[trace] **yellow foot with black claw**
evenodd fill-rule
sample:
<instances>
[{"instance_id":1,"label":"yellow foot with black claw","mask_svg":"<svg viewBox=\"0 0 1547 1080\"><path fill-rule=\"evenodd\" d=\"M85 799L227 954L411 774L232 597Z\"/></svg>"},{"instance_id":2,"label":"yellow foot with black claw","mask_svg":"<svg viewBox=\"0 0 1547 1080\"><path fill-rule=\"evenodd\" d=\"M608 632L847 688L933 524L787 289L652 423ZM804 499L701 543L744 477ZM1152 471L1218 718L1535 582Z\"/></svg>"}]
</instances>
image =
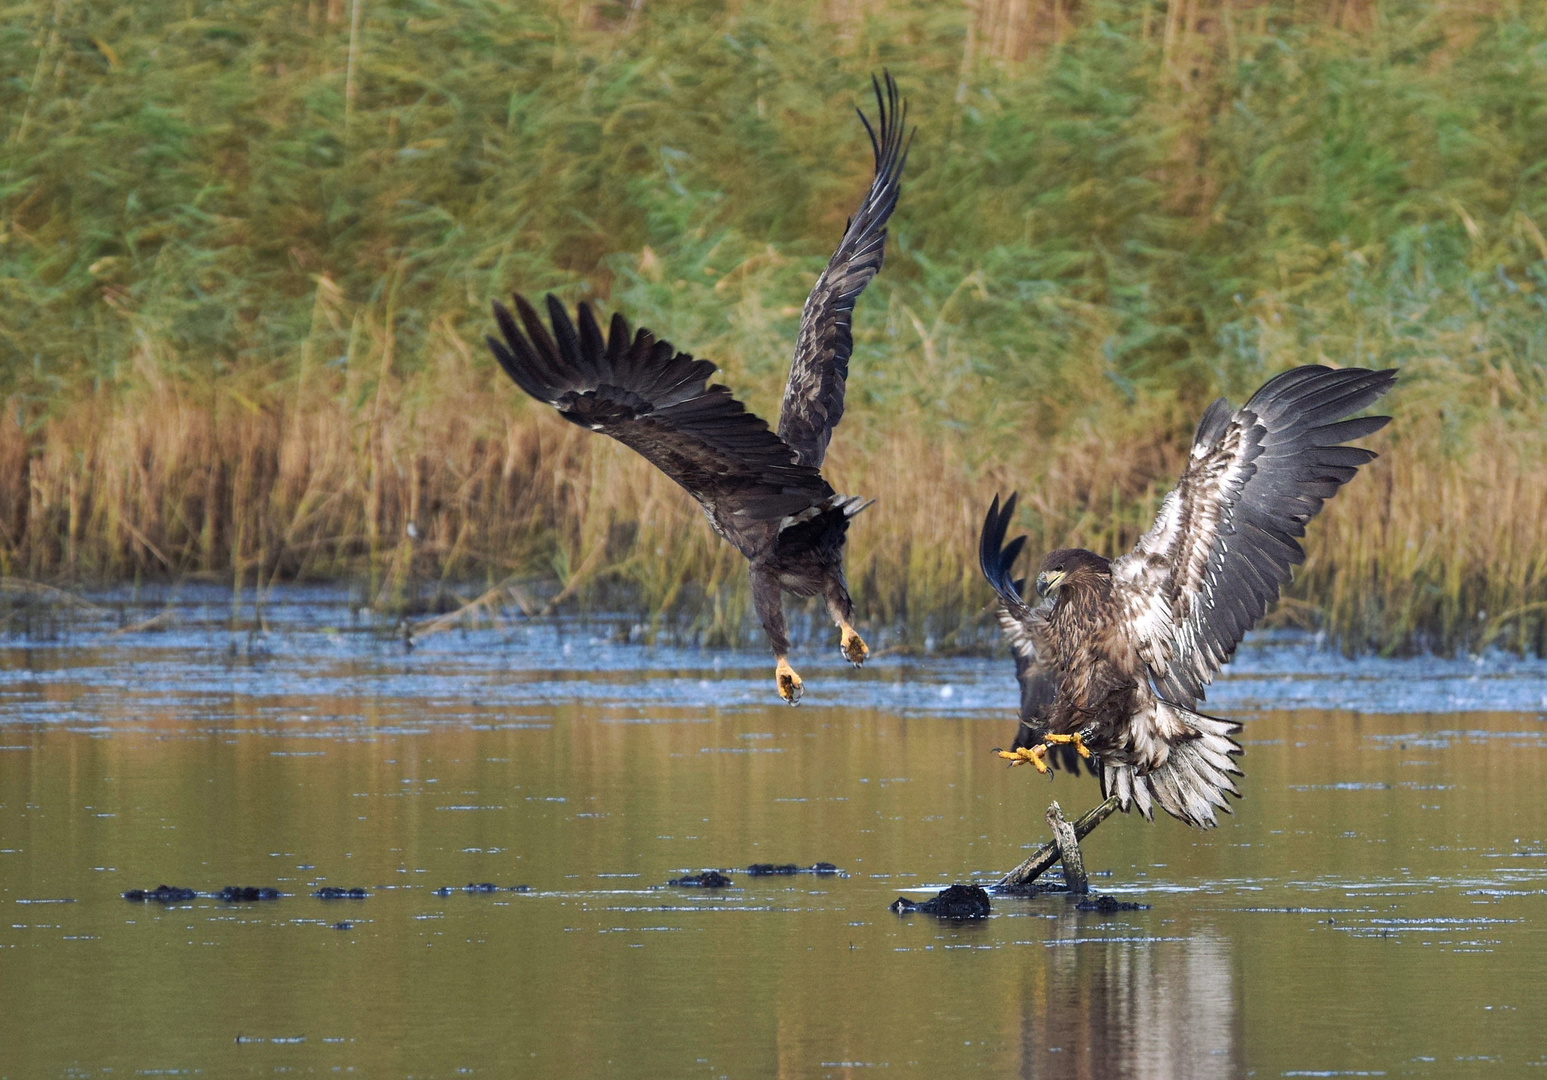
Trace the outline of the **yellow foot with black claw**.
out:
<instances>
[{"instance_id":1,"label":"yellow foot with black claw","mask_svg":"<svg viewBox=\"0 0 1547 1080\"><path fill-rule=\"evenodd\" d=\"M1050 771L1045 759L1048 747L1046 743L1030 747L1020 747L1008 751L998 748L992 752L1000 757L1010 761L1012 767L1023 764L1030 763L1041 773L1048 774Z\"/></svg>"},{"instance_id":2,"label":"yellow foot with black claw","mask_svg":"<svg viewBox=\"0 0 1547 1080\"><path fill-rule=\"evenodd\" d=\"M1085 746L1081 734L1077 733L1070 734L1050 734L1045 737L1046 744L1072 744L1080 757L1090 759L1093 753Z\"/></svg>"},{"instance_id":3,"label":"yellow foot with black claw","mask_svg":"<svg viewBox=\"0 0 1547 1080\"><path fill-rule=\"evenodd\" d=\"M842 630L841 649L846 660L856 667L861 667L869 655L869 648L857 632L852 627L844 626Z\"/></svg>"},{"instance_id":4,"label":"yellow foot with black claw","mask_svg":"<svg viewBox=\"0 0 1547 1080\"><path fill-rule=\"evenodd\" d=\"M798 675L784 658L779 658L776 668L776 684L780 697L793 706L797 705L804 692L803 683Z\"/></svg>"}]
</instances>

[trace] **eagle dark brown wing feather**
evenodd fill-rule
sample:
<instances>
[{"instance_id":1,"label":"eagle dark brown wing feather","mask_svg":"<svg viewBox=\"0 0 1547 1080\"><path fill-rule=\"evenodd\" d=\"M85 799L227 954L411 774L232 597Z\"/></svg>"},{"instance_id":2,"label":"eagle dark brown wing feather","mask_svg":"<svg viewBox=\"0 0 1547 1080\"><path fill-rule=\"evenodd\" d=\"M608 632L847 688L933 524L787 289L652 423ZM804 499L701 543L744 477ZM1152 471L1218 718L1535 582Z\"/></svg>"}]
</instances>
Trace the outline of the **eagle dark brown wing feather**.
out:
<instances>
[{"instance_id":1,"label":"eagle dark brown wing feather","mask_svg":"<svg viewBox=\"0 0 1547 1080\"><path fill-rule=\"evenodd\" d=\"M1014 658L1016 675L1020 690L1019 723L1011 750L1040 744L1046 734L1045 712L1054 702L1059 684L1056 669L1048 658L1053 652L1046 638L1046 618L1052 604L1045 601L1033 608L1024 601L1024 581L1013 579L1013 568L1024 547L1026 536L1019 536L1007 543L1005 539L1019 496L1013 493L1002 505L996 496L986 516L980 535L980 569L1002 602L997 619ZM1050 766L1078 774L1082 760L1073 746L1061 745L1050 748L1045 759ZM1095 775L1095 764L1086 761L1086 770Z\"/></svg>"},{"instance_id":2,"label":"eagle dark brown wing feather","mask_svg":"<svg viewBox=\"0 0 1547 1080\"><path fill-rule=\"evenodd\" d=\"M489 337L487 342L504 371L530 396L551 405L573 423L607 434L640 453L704 505L718 525L736 514L752 520L779 519L819 504L834 493L816 469L796 462L793 450L758 417L747 411L725 386L706 384L717 368L710 362L681 353L643 328L634 337L622 315L614 315L605 339L587 303L578 305L578 328L555 296L546 297L552 334L524 296L512 297L521 322L499 303L493 309L504 341Z\"/></svg>"},{"instance_id":3,"label":"eagle dark brown wing feather","mask_svg":"<svg viewBox=\"0 0 1547 1080\"><path fill-rule=\"evenodd\" d=\"M1242 408L1233 412L1222 398L1209 407L1199 425L1189 463L1175 489L1166 497L1155 524L1130 553L1112 563L1114 592L1128 636L1148 668L1158 693L1171 703L1191 709L1204 696L1204 688L1291 578L1291 568L1305 560L1299 540L1326 500L1376 454L1340 443L1378 431L1391 418L1378 416L1343 419L1370 406L1391 388L1397 372L1306 366L1286 372L1267 382Z\"/></svg>"},{"instance_id":4,"label":"eagle dark brown wing feather","mask_svg":"<svg viewBox=\"0 0 1547 1080\"><path fill-rule=\"evenodd\" d=\"M794 357L781 407L779 434L795 451L801 463L819 468L822 464L832 431L842 417L848 364L852 351L852 312L858 297L882 266L887 222L898 200L900 177L908 155L904 137L906 105L900 103L896 81L886 72L885 87L873 80L878 108L878 125L874 129L861 111L860 118L871 138L875 164L874 179L863 203L848 224L842 240L805 302Z\"/></svg>"}]
</instances>

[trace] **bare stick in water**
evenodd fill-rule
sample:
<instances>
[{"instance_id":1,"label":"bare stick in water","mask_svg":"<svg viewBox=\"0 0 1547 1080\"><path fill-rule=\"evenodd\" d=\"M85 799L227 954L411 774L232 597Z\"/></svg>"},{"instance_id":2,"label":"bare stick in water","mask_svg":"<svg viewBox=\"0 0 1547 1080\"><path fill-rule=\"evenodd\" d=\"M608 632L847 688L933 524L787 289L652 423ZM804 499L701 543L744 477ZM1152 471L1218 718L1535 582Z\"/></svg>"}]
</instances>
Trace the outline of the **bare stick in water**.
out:
<instances>
[{"instance_id":1,"label":"bare stick in water","mask_svg":"<svg viewBox=\"0 0 1547 1080\"><path fill-rule=\"evenodd\" d=\"M1063 867L1063 874L1067 889L1070 893L1081 894L1089 893L1088 881L1074 827L1064 817L1056 800L1050 804L1046 814L1048 824L1053 833Z\"/></svg>"},{"instance_id":2,"label":"bare stick in water","mask_svg":"<svg viewBox=\"0 0 1547 1080\"><path fill-rule=\"evenodd\" d=\"M1020 886L1029 884L1060 860L1060 851L1055 841L1043 845L1021 864L996 883L996 888ZM1119 800L1113 795L1074 822L1072 827L1077 841L1082 839L1118 808Z\"/></svg>"}]
</instances>

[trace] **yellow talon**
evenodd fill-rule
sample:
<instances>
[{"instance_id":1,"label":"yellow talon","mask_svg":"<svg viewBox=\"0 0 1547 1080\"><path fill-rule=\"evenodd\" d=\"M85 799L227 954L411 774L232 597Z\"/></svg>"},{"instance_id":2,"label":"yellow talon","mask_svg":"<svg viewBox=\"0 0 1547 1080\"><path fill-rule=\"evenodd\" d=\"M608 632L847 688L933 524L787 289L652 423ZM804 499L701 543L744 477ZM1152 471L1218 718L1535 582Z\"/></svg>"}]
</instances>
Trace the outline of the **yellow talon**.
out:
<instances>
[{"instance_id":1,"label":"yellow talon","mask_svg":"<svg viewBox=\"0 0 1547 1080\"><path fill-rule=\"evenodd\" d=\"M860 667L869 656L869 648L854 628L845 624L841 628L841 649L844 656L854 667Z\"/></svg>"},{"instance_id":2,"label":"yellow talon","mask_svg":"<svg viewBox=\"0 0 1547 1080\"><path fill-rule=\"evenodd\" d=\"M780 657L777 662L776 669L776 684L780 697L793 706L798 703L803 694L803 682L784 657Z\"/></svg>"},{"instance_id":3,"label":"yellow talon","mask_svg":"<svg viewBox=\"0 0 1547 1080\"><path fill-rule=\"evenodd\" d=\"M1048 745L1044 743L1031 747L1021 747L1008 751L996 748L993 753L1011 762L1011 767L1027 763L1031 764L1041 773L1045 774L1049 773L1049 767L1045 760Z\"/></svg>"},{"instance_id":4,"label":"yellow talon","mask_svg":"<svg viewBox=\"0 0 1547 1080\"><path fill-rule=\"evenodd\" d=\"M1078 733L1070 734L1050 734L1045 737L1046 744L1072 744L1080 756L1087 759L1092 756L1091 752L1084 743L1082 736Z\"/></svg>"}]
</instances>

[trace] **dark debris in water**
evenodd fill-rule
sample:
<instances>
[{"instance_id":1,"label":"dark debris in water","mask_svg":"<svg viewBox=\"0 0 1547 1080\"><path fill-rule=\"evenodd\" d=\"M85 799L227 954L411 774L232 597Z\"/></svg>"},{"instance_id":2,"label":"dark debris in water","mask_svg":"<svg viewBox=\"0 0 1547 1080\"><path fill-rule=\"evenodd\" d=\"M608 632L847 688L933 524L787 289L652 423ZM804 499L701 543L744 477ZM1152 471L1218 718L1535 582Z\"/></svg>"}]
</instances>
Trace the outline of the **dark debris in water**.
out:
<instances>
[{"instance_id":1,"label":"dark debris in water","mask_svg":"<svg viewBox=\"0 0 1547 1080\"><path fill-rule=\"evenodd\" d=\"M141 902L154 901L168 904L188 901L196 898L198 894L195 890L161 884L152 890L136 889L129 890L123 893L123 898L132 902Z\"/></svg>"},{"instance_id":2,"label":"dark debris in water","mask_svg":"<svg viewBox=\"0 0 1547 1080\"><path fill-rule=\"evenodd\" d=\"M331 925L331 928L337 930L351 930L353 927L353 923L346 921L342 921Z\"/></svg>"},{"instance_id":3,"label":"dark debris in water","mask_svg":"<svg viewBox=\"0 0 1547 1080\"><path fill-rule=\"evenodd\" d=\"M313 892L312 896L323 900L346 899L364 899L369 897L367 890L359 887L349 888L330 886L325 886Z\"/></svg>"},{"instance_id":4,"label":"dark debris in water","mask_svg":"<svg viewBox=\"0 0 1547 1080\"><path fill-rule=\"evenodd\" d=\"M276 900L281 898L284 894L272 887L250 887L228 886L213 895L220 900L234 903Z\"/></svg>"},{"instance_id":5,"label":"dark debris in water","mask_svg":"<svg viewBox=\"0 0 1547 1080\"><path fill-rule=\"evenodd\" d=\"M1045 895L1051 893L1064 893L1068 891L1062 883L1054 882L1033 881L1025 884L1003 885L995 885L992 890L995 895L1017 897L1033 897Z\"/></svg>"},{"instance_id":6,"label":"dark debris in water","mask_svg":"<svg viewBox=\"0 0 1547 1080\"><path fill-rule=\"evenodd\" d=\"M750 876L796 875L794 874L809 873L819 875L835 875L843 873L836 865L826 862L819 862L809 867L801 867L795 864L756 863L748 866L746 872Z\"/></svg>"},{"instance_id":7,"label":"dark debris in water","mask_svg":"<svg viewBox=\"0 0 1547 1080\"><path fill-rule=\"evenodd\" d=\"M1105 913L1106 914L1127 911L1149 910L1150 905L1134 902L1120 901L1109 895L1101 895L1083 900L1076 904L1076 909L1080 911Z\"/></svg>"},{"instance_id":8,"label":"dark debris in water","mask_svg":"<svg viewBox=\"0 0 1547 1080\"><path fill-rule=\"evenodd\" d=\"M896 914L922 913L953 919L983 918L990 914L991 906L989 895L983 888L975 885L952 885L932 899L922 902L915 902L901 896L889 907Z\"/></svg>"},{"instance_id":9,"label":"dark debris in water","mask_svg":"<svg viewBox=\"0 0 1547 1080\"><path fill-rule=\"evenodd\" d=\"M509 887L504 887L488 882L482 883L469 883L459 888L444 886L432 891L435 896L449 896L458 891L470 894L485 894L506 891L525 893L531 891L530 885L523 884Z\"/></svg>"},{"instance_id":10,"label":"dark debris in water","mask_svg":"<svg viewBox=\"0 0 1547 1080\"><path fill-rule=\"evenodd\" d=\"M1052 893L1069 894L1067 883L1057 876L1050 876L1022 884L996 884L989 887L992 895L1006 897L1038 897ZM1113 877L1113 870L1089 872L1088 877ZM1086 903L1093 902L1095 898L1090 898Z\"/></svg>"},{"instance_id":11,"label":"dark debris in water","mask_svg":"<svg viewBox=\"0 0 1547 1080\"><path fill-rule=\"evenodd\" d=\"M733 883L730 877L712 870L667 881L667 887L684 887L714 889L730 887Z\"/></svg>"}]
</instances>

